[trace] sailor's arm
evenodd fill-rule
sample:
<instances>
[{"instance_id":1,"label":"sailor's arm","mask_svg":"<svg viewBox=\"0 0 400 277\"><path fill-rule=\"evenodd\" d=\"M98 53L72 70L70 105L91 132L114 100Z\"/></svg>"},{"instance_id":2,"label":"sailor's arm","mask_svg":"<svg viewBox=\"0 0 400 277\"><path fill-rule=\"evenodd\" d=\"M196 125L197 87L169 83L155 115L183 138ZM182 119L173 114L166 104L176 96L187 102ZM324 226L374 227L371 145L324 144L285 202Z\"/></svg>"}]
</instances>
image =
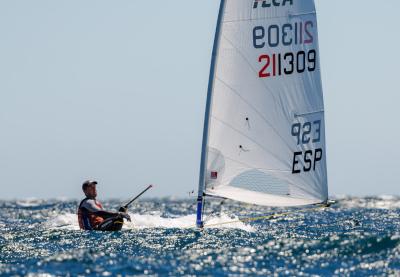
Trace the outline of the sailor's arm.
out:
<instances>
[{"instance_id":1,"label":"sailor's arm","mask_svg":"<svg viewBox=\"0 0 400 277\"><path fill-rule=\"evenodd\" d=\"M99 211L93 212L94 215L99 216L106 219L108 218L115 217L119 215L119 213L112 212L101 210L103 211Z\"/></svg>"},{"instance_id":2,"label":"sailor's arm","mask_svg":"<svg viewBox=\"0 0 400 277\"><path fill-rule=\"evenodd\" d=\"M83 203L82 207L86 209L95 215L103 218L106 219L114 217L120 216L123 218L127 218L125 219L130 220L130 216L128 214L119 212L112 212L103 210L103 209L96 205L95 200L88 200Z\"/></svg>"},{"instance_id":3,"label":"sailor's arm","mask_svg":"<svg viewBox=\"0 0 400 277\"><path fill-rule=\"evenodd\" d=\"M131 218L129 214L121 212L114 213L114 212L103 211L99 211L94 213L97 216L99 216L105 219L116 217L117 217L123 218L129 221L131 221Z\"/></svg>"}]
</instances>

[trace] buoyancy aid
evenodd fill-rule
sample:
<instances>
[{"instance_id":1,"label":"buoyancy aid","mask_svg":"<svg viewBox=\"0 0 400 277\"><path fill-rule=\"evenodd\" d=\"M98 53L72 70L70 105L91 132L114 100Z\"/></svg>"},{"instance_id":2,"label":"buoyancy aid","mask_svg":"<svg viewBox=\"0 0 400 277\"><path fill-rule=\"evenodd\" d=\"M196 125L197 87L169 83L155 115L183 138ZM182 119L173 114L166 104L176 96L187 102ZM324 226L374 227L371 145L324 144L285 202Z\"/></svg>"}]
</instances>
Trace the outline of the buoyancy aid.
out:
<instances>
[{"instance_id":1,"label":"buoyancy aid","mask_svg":"<svg viewBox=\"0 0 400 277\"><path fill-rule=\"evenodd\" d=\"M83 205L85 201L89 200L91 198L86 198L81 201L81 202L78 209L78 220L80 228L80 229L85 230L96 230L100 224L105 220L101 217L95 214L95 212L90 211L84 207L81 205ZM94 199L95 205L101 209L103 209L102 204Z\"/></svg>"}]
</instances>

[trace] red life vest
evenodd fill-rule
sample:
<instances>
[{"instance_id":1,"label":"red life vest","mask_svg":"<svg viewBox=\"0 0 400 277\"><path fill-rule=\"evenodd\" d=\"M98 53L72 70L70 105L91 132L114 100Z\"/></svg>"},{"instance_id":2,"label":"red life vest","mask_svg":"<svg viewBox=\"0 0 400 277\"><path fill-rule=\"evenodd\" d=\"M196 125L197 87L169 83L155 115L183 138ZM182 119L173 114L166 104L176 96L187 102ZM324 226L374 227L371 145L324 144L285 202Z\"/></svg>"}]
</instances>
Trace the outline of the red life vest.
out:
<instances>
[{"instance_id":1,"label":"red life vest","mask_svg":"<svg viewBox=\"0 0 400 277\"><path fill-rule=\"evenodd\" d=\"M82 206L85 201L89 199L90 198L84 198L86 199L82 200L79 206L77 214L78 214L78 220L80 228L80 229L85 230L95 230L104 220L105 219L101 217L96 215L92 212L83 207ZM99 202L95 200L95 205L101 209L103 209L102 204Z\"/></svg>"}]
</instances>

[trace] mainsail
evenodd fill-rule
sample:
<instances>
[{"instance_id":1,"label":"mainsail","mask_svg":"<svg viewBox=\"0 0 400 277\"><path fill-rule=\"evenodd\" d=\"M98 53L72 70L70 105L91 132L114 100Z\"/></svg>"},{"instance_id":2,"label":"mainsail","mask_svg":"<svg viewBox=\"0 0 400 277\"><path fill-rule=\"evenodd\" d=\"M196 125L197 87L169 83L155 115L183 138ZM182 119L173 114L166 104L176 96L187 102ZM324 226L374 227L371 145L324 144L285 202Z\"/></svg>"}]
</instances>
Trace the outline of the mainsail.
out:
<instances>
[{"instance_id":1,"label":"mainsail","mask_svg":"<svg viewBox=\"0 0 400 277\"><path fill-rule=\"evenodd\" d=\"M202 226L202 213L204 197L208 195L222 197L253 204L269 206L294 206L320 203L327 201L328 195L325 138L324 106L321 80L316 13L314 0L222 0L217 25L210 74L204 129L198 200L197 226Z\"/></svg>"}]
</instances>

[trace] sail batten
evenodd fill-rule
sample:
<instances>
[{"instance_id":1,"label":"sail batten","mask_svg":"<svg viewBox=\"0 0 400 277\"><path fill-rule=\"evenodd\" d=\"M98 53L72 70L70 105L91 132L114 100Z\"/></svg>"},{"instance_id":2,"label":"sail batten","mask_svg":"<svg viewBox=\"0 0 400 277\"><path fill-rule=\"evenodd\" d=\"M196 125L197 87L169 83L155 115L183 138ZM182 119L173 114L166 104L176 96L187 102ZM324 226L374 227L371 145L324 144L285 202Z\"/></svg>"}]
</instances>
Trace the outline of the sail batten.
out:
<instances>
[{"instance_id":1,"label":"sail batten","mask_svg":"<svg viewBox=\"0 0 400 277\"><path fill-rule=\"evenodd\" d=\"M314 204L326 201L328 196L325 137L325 118L320 66L316 12L313 0L229 0L222 1L218 24L212 64L212 84L209 88L207 102L210 106L206 108L207 136L203 149L205 158L201 172L204 176L204 185L199 187L199 194L211 195L264 206L292 206Z\"/></svg>"}]
</instances>

